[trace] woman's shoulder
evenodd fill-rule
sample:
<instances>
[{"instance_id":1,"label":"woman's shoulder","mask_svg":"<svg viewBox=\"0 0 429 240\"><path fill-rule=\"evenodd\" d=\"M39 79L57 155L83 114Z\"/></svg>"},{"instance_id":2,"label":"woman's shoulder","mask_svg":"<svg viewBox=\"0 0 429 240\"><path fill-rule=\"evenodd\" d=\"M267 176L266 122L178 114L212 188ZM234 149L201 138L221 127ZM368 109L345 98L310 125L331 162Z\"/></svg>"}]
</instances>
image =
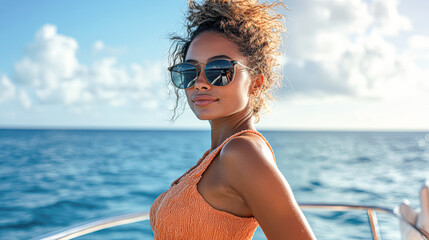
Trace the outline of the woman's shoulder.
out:
<instances>
[{"instance_id":1,"label":"woman's shoulder","mask_svg":"<svg viewBox=\"0 0 429 240\"><path fill-rule=\"evenodd\" d=\"M244 171L249 172L258 171L268 167L271 168L275 166L275 162L273 154L265 139L258 135L253 133L248 132L240 135L231 139L222 149L219 156L222 169L225 171L230 171L234 173Z\"/></svg>"},{"instance_id":2,"label":"woman's shoulder","mask_svg":"<svg viewBox=\"0 0 429 240\"><path fill-rule=\"evenodd\" d=\"M237 159L237 161L243 161L256 160L258 159L263 160L274 161L274 157L271 148L266 140L259 135L251 132L247 132L233 138L225 144L220 153L220 158L230 158Z\"/></svg>"}]
</instances>

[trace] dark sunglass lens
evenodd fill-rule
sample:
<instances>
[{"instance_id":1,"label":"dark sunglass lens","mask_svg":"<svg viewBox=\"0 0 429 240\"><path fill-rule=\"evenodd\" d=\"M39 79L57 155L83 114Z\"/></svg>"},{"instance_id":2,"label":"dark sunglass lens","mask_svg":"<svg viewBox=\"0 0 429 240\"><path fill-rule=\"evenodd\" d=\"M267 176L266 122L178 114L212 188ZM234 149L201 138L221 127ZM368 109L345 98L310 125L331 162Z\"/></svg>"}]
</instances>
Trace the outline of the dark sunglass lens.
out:
<instances>
[{"instance_id":1,"label":"dark sunglass lens","mask_svg":"<svg viewBox=\"0 0 429 240\"><path fill-rule=\"evenodd\" d=\"M176 87L184 89L191 87L195 82L197 78L197 70L195 66L189 63L182 63L175 66L171 69L171 77L173 82Z\"/></svg>"},{"instance_id":2,"label":"dark sunglass lens","mask_svg":"<svg viewBox=\"0 0 429 240\"><path fill-rule=\"evenodd\" d=\"M234 68L233 64L229 61L220 59L221 60L215 60L208 63L207 64L205 68L205 75L207 79L212 85L219 86L224 86L228 84L232 81L234 74Z\"/></svg>"}]
</instances>

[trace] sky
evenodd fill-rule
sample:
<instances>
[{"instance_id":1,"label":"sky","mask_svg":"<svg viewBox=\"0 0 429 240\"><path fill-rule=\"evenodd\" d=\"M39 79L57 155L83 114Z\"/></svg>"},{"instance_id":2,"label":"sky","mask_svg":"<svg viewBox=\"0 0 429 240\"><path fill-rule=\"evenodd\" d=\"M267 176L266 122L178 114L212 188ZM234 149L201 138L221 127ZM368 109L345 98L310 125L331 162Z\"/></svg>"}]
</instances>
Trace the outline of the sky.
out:
<instances>
[{"instance_id":1,"label":"sky","mask_svg":"<svg viewBox=\"0 0 429 240\"><path fill-rule=\"evenodd\" d=\"M198 120L188 108L174 123L170 121L172 108L175 100L168 82L168 52L170 44L168 37L174 32L182 35L186 0L140 1L114 1L110 0L78 1L43 1L1 0L0 5L0 128L51 128L190 129L210 129L209 122ZM386 131L429 130L429 18L425 12L429 7L429 1L411 0L293 0L284 2L290 10L280 12L286 16L287 33L282 50L283 87L276 93L276 99L269 112L263 114L256 128L264 130L377 130Z\"/></svg>"}]
</instances>

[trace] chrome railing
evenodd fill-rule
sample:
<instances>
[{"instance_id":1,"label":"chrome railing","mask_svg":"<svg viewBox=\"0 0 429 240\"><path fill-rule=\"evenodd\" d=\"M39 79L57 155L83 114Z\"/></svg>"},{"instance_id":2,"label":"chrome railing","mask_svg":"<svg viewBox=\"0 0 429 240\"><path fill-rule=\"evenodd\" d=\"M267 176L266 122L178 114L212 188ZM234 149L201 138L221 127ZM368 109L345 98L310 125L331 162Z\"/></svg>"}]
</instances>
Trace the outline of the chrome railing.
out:
<instances>
[{"instance_id":1,"label":"chrome railing","mask_svg":"<svg viewBox=\"0 0 429 240\"><path fill-rule=\"evenodd\" d=\"M380 234L376 212L387 213L395 216L401 221L403 221L409 225L418 232L419 232L424 240L429 240L429 233L425 232L424 230L417 227L410 223L404 218L399 213L397 209L392 209L383 207L364 205L340 204L318 204L316 203L312 204L299 204L302 209L310 208L331 210L332 211L341 211L343 212L353 210L360 210L367 211L367 213L372 233L373 239L376 240L381 240Z\"/></svg>"},{"instance_id":2,"label":"chrome railing","mask_svg":"<svg viewBox=\"0 0 429 240\"><path fill-rule=\"evenodd\" d=\"M126 224L149 220L149 212L138 212L136 213L132 213L106 218L96 220L80 224L64 229L35 238L32 240L64 240L71 239L94 232L100 230ZM381 240L380 235L376 213L376 212L387 213L396 216L398 219L407 223L413 228L420 233L423 239L429 240L429 234L410 223L399 214L397 210L383 207L362 205L342 204L326 204L310 203L312 204L303 203L299 205L303 209L318 209L343 212L353 210L362 210L367 212L372 233L374 240Z\"/></svg>"},{"instance_id":3,"label":"chrome railing","mask_svg":"<svg viewBox=\"0 0 429 240\"><path fill-rule=\"evenodd\" d=\"M54 232L32 239L37 240L66 240L75 238L84 235L107 228L111 228L116 226L128 224L142 221L149 220L149 212L138 212L134 213L126 214L95 220L91 221L80 224Z\"/></svg>"}]
</instances>

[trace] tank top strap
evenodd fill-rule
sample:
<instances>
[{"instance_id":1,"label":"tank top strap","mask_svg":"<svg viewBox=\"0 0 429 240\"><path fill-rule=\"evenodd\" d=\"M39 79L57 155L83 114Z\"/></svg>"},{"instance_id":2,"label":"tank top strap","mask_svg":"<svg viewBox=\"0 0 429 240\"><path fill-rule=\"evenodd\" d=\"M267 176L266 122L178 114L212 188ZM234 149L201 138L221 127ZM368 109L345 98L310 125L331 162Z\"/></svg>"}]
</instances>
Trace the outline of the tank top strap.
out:
<instances>
[{"instance_id":1,"label":"tank top strap","mask_svg":"<svg viewBox=\"0 0 429 240\"><path fill-rule=\"evenodd\" d=\"M267 145L269 148L273 156L274 162L275 160L275 155L273 150L271 146L264 136L260 133L257 131L252 130L248 130L248 131L257 135L260 136Z\"/></svg>"},{"instance_id":2,"label":"tank top strap","mask_svg":"<svg viewBox=\"0 0 429 240\"><path fill-rule=\"evenodd\" d=\"M248 129L249 130L244 130L236 133L227 138L224 142L208 154L203 160L197 167L193 175L194 179L198 180L210 164L211 162L221 150L224 146L226 144L232 139L244 133L248 132L253 133L261 137L268 146L270 150L273 155L274 161L275 159L274 153L270 145L266 139L258 132L257 131Z\"/></svg>"}]
</instances>

